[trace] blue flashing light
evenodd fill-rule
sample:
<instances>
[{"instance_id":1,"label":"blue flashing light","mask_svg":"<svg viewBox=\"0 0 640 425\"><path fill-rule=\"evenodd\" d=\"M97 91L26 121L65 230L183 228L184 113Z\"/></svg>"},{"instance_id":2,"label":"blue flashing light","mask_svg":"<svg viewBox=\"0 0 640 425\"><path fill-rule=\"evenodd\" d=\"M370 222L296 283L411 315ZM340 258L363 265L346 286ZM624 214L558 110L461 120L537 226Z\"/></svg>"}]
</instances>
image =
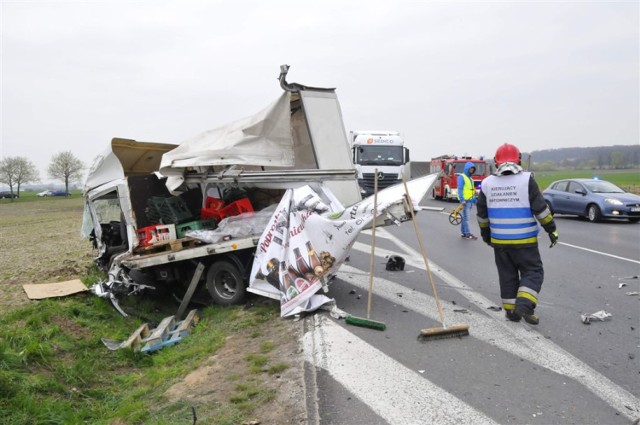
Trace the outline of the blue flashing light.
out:
<instances>
[{"instance_id":1,"label":"blue flashing light","mask_svg":"<svg viewBox=\"0 0 640 425\"><path fill-rule=\"evenodd\" d=\"M592 178L595 180L600 180L600 177L598 176L593 176Z\"/></svg>"}]
</instances>

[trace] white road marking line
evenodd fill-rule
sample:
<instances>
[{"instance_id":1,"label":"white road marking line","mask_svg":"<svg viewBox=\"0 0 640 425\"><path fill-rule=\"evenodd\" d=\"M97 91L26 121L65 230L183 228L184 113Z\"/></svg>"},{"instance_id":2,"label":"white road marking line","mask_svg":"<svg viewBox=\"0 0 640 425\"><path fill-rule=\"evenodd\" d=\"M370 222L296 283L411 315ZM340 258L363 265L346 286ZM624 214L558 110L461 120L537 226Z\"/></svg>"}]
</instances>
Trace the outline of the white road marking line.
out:
<instances>
[{"instance_id":1,"label":"white road marking line","mask_svg":"<svg viewBox=\"0 0 640 425\"><path fill-rule=\"evenodd\" d=\"M611 406L632 420L636 419L624 405L632 407L636 412L640 412L640 400L563 349L525 326L515 326L506 322L500 313L500 321L491 316L477 315L471 312L465 316L465 322L471 323L470 334L505 351L575 380L586 387ZM398 297L396 293L410 291L407 287L377 277L374 281L374 293L438 321L434 298L414 291L410 297ZM437 276L482 310L495 304L429 260L432 273ZM424 270L422 255L384 230L380 229L391 240L410 257L406 259L406 264ZM363 289L368 290L368 279L351 278L347 277L347 281ZM456 315L450 306L443 305L445 323L451 323ZM349 270L361 273L366 272L343 265L338 274L342 279ZM370 254L370 246L356 242L352 248ZM376 248L376 255L383 256L398 254L387 250ZM429 287L428 281L424 284Z\"/></svg>"},{"instance_id":2,"label":"white road marking line","mask_svg":"<svg viewBox=\"0 0 640 425\"><path fill-rule=\"evenodd\" d=\"M598 251L574 245L559 241L558 243L559 245L563 245L577 249L578 249L593 253L600 255L609 257L638 264L640 264L640 261L631 259L610 254L600 251Z\"/></svg>"},{"instance_id":3,"label":"white road marking line","mask_svg":"<svg viewBox=\"0 0 640 425\"><path fill-rule=\"evenodd\" d=\"M377 414L391 424L492 424L496 422L429 381L414 371L407 368L324 316L314 316L314 324L311 331L307 332L303 338L305 357L317 367L327 370L333 378L366 404Z\"/></svg>"}]
</instances>

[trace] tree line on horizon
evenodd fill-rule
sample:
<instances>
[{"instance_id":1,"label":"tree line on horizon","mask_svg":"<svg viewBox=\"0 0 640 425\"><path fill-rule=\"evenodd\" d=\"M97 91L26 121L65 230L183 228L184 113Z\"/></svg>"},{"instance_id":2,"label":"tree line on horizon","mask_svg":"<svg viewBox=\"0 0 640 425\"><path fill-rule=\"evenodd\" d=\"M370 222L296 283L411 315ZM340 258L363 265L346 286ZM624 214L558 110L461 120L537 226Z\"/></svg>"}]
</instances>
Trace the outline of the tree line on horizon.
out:
<instances>
[{"instance_id":1,"label":"tree line on horizon","mask_svg":"<svg viewBox=\"0 0 640 425\"><path fill-rule=\"evenodd\" d=\"M26 157L16 156L18 157L7 157L0 160L0 183L8 185L11 194L16 194L19 198L21 187L29 183L33 183L40 180L39 174L35 165ZM85 167L82 161L75 157L71 151L65 151L54 155L48 167L47 172L49 177L56 180L61 180L65 186L65 192L69 193L69 183L82 179L82 171Z\"/></svg>"},{"instance_id":2,"label":"tree line on horizon","mask_svg":"<svg viewBox=\"0 0 640 425\"><path fill-rule=\"evenodd\" d=\"M537 150L523 155L523 162L527 161L528 155L531 155L531 170L548 171L559 169L631 169L640 167L640 144L636 145L620 145L593 147L580 147Z\"/></svg>"}]
</instances>

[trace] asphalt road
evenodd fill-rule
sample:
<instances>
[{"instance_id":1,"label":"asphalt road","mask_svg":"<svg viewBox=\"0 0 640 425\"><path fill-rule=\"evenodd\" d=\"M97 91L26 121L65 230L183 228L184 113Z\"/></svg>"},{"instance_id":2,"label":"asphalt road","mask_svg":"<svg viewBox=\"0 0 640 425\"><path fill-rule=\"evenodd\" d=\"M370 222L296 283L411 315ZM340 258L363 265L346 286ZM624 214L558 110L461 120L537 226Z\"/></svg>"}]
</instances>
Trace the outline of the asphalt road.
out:
<instances>
[{"instance_id":1,"label":"asphalt road","mask_svg":"<svg viewBox=\"0 0 640 425\"><path fill-rule=\"evenodd\" d=\"M492 249L480 241L460 240L458 227L449 224L447 212L421 211L416 218L444 312L446 325L469 323L470 336L429 341L418 339L420 329L441 326L415 230L411 222L377 230L371 319L387 324L385 332L352 326L323 312L306 317L304 342L306 361L313 366L318 424L362 424L629 424L640 417L640 296L626 294L640 289L640 225L621 221L593 223L570 217L556 216L561 242L551 250L544 231L540 237L540 249L546 273L537 311L541 320L538 326L505 321L504 312L490 309L501 304ZM358 317L367 317L371 232L362 233L352 250L349 262L341 268L328 293L340 309ZM404 271L385 271L386 255L400 255L408 262ZM613 316L608 320L583 324L580 316L604 310ZM429 200L425 205L450 210L456 205ZM477 223L471 220L472 232L479 234Z\"/></svg>"}]
</instances>

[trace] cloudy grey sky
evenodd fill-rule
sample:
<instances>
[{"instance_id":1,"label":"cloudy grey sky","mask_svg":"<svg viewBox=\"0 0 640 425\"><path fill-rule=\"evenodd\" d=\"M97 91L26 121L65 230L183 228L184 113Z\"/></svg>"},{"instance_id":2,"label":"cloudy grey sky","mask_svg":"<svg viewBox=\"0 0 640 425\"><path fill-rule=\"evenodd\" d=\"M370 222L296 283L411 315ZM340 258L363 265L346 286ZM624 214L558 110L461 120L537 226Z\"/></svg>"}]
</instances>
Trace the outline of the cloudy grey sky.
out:
<instances>
[{"instance_id":1,"label":"cloudy grey sky","mask_svg":"<svg viewBox=\"0 0 640 425\"><path fill-rule=\"evenodd\" d=\"M639 143L639 1L498 1L244 1L9 1L1 0L2 40L2 123L1 156L25 156L34 161L46 181L46 168L53 154L69 149L88 165L115 136L155 142L179 143L200 133L257 112L279 96L278 74L280 64L291 64L288 80L314 86L336 87L347 130L391 129L402 133L415 161L443 154L492 155L498 145L509 140L525 151L549 148Z\"/></svg>"}]
</instances>

